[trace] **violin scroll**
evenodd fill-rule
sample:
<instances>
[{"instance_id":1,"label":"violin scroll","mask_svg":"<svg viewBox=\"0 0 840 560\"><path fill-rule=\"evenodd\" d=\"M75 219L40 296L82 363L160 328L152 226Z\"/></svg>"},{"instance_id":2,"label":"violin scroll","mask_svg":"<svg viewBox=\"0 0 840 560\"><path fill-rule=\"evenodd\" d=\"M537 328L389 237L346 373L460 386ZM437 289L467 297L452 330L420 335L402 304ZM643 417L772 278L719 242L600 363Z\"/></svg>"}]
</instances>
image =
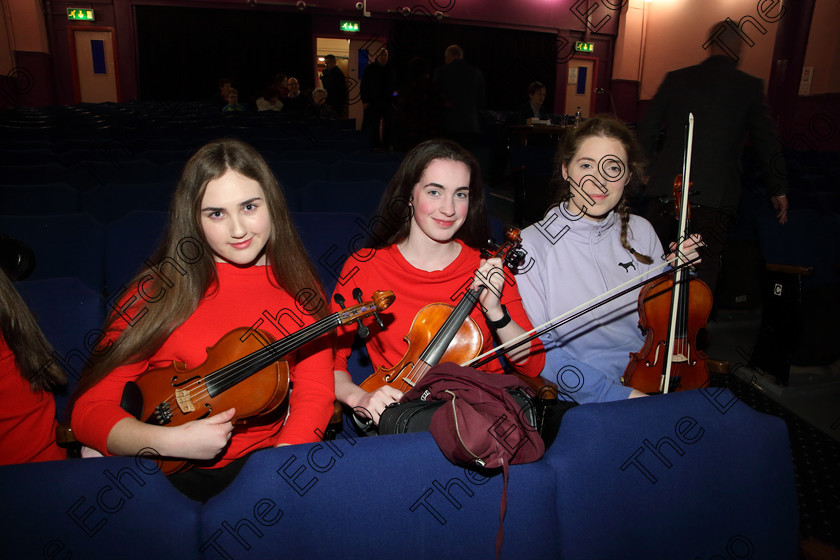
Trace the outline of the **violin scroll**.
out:
<instances>
[{"instance_id":1,"label":"violin scroll","mask_svg":"<svg viewBox=\"0 0 840 560\"><path fill-rule=\"evenodd\" d=\"M495 247L492 252L486 249L481 250L482 257L486 259L491 258L501 258L505 265L512 269L516 269L524 260L525 254L520 248L522 240L520 234L520 229L513 227L508 227L505 233L506 241L501 245L496 245L491 239L487 245Z\"/></svg>"},{"instance_id":2,"label":"violin scroll","mask_svg":"<svg viewBox=\"0 0 840 560\"><path fill-rule=\"evenodd\" d=\"M371 300L347 308L338 313L339 323L341 326L354 321L360 318L385 310L395 301L395 295L393 291L387 290L385 291L375 291Z\"/></svg>"}]
</instances>

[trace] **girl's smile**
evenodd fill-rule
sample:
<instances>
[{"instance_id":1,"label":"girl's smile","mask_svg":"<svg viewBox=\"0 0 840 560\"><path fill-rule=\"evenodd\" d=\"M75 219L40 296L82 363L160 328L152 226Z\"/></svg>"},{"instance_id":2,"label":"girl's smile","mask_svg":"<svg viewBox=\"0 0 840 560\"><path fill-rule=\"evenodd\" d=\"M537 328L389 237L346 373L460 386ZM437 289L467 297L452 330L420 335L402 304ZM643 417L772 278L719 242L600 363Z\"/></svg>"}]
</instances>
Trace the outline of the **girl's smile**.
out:
<instances>
[{"instance_id":1,"label":"girl's smile","mask_svg":"<svg viewBox=\"0 0 840 560\"><path fill-rule=\"evenodd\" d=\"M229 169L222 176L207 183L201 206L201 222L204 234L217 262L226 262L242 266L254 264L264 265L266 260L263 250L271 233L271 225L262 187L258 182Z\"/></svg>"},{"instance_id":2,"label":"girl's smile","mask_svg":"<svg viewBox=\"0 0 840 560\"><path fill-rule=\"evenodd\" d=\"M464 223L469 209L469 195L470 173L469 167L464 163L440 158L431 161L425 169L419 181L413 189L411 197L413 212L409 237L424 236L438 243L448 243Z\"/></svg>"},{"instance_id":3,"label":"girl's smile","mask_svg":"<svg viewBox=\"0 0 840 560\"><path fill-rule=\"evenodd\" d=\"M569 201L569 208L575 215L582 215L587 219L599 221L604 219L620 202L624 189L631 176L626 164L627 156L626 150L621 142L615 139L601 136L590 136L583 141L568 165L563 164L562 168L563 176L570 182L570 191L572 196Z\"/></svg>"}]
</instances>

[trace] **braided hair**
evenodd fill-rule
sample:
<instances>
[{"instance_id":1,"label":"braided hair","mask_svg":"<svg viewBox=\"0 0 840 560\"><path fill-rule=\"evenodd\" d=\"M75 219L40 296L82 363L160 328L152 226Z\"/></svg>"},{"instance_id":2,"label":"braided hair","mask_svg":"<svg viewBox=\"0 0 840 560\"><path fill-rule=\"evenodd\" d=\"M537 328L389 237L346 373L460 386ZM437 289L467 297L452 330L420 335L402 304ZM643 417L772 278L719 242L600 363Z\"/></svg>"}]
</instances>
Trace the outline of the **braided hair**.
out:
<instances>
[{"instance_id":1,"label":"braided hair","mask_svg":"<svg viewBox=\"0 0 840 560\"><path fill-rule=\"evenodd\" d=\"M628 159L627 166L630 171L630 176L619 202L614 209L620 219L620 243L642 264L653 264L653 259L636 251L630 244L628 238L632 234L629 225L631 207L628 198L640 192L644 166L644 157L642 149L629 129L621 122L612 116L604 115L596 115L587 119L571 132L566 134L559 146L555 158L552 185L556 190L557 194L551 209L567 201L573 196L570 183L563 175L563 166L568 167L584 140L593 136L599 136L616 140L622 144L626 151Z\"/></svg>"}]
</instances>

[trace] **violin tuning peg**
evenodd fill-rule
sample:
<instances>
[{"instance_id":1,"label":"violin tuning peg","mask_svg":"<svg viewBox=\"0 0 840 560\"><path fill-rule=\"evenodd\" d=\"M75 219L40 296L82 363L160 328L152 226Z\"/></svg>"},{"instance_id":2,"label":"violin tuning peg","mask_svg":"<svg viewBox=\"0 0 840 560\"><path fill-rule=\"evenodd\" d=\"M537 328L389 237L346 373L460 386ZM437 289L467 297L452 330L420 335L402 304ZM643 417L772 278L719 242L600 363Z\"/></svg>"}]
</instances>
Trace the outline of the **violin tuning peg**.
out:
<instances>
[{"instance_id":1,"label":"violin tuning peg","mask_svg":"<svg viewBox=\"0 0 840 560\"><path fill-rule=\"evenodd\" d=\"M515 249L509 253L507 260L508 265L512 268L515 269L522 265L524 261L526 252L520 249Z\"/></svg>"},{"instance_id":2,"label":"violin tuning peg","mask_svg":"<svg viewBox=\"0 0 840 560\"><path fill-rule=\"evenodd\" d=\"M370 333L369 328L363 324L361 318L359 318L358 320L357 318L358 325L357 334L363 339L368 337Z\"/></svg>"},{"instance_id":3,"label":"violin tuning peg","mask_svg":"<svg viewBox=\"0 0 840 560\"><path fill-rule=\"evenodd\" d=\"M367 338L369 335L369 328L363 324L361 317L360 317L356 319L358 325L357 334L362 338ZM363 303L362 294L361 289L357 287L353 291L353 297L357 299L359 303ZM335 301L344 309L344 297L337 293L334 296Z\"/></svg>"},{"instance_id":4,"label":"violin tuning peg","mask_svg":"<svg viewBox=\"0 0 840 560\"><path fill-rule=\"evenodd\" d=\"M374 312L373 315L376 321L382 329L383 327L384 329L384 323L379 315L379 313L378 312Z\"/></svg>"}]
</instances>

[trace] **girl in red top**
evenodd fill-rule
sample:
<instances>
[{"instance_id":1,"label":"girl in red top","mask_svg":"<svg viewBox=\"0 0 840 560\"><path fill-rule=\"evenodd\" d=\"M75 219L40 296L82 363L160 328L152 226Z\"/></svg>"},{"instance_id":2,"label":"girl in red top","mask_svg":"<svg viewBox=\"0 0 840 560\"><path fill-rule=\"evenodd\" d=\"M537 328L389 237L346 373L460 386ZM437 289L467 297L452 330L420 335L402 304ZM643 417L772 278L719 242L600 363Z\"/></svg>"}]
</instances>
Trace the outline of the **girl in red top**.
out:
<instances>
[{"instance_id":1,"label":"girl in red top","mask_svg":"<svg viewBox=\"0 0 840 560\"><path fill-rule=\"evenodd\" d=\"M427 304L441 302L456 305L469 286L487 285L471 315L482 331L484 352L492 348L494 338L503 343L531 329L512 275L501 273L501 259L482 259L479 250L490 236L479 167L475 157L456 143L446 140L429 140L410 150L382 197L375 221L380 227L372 236L372 249L357 251L345 263L335 291L351 303L353 289L359 287L366 299L376 290L393 290L396 296L394 303L380 314L386 328L371 321L367 348L374 368L381 366L390 367L401 359L407 349L406 336L418 311ZM385 386L369 393L354 383L346 369L355 329L344 328L340 330L335 367L335 389L337 398L363 416L371 417L376 423L387 405L400 399L403 394L395 387ZM508 354L508 360L517 372L534 377L540 375L544 362L541 343L535 338L530 345L523 345ZM504 370L498 359L480 367L486 371L500 373Z\"/></svg>"},{"instance_id":2,"label":"girl in red top","mask_svg":"<svg viewBox=\"0 0 840 560\"><path fill-rule=\"evenodd\" d=\"M326 315L326 305L312 306L312 296L322 297L322 289L292 222L280 187L262 157L249 144L228 138L206 144L189 160L174 194L166 236L153 257L129 285L133 290L119 297L104 329L106 335L95 354L93 367L82 376L71 422L78 441L106 455L132 455L150 447L160 455L197 461L200 468L172 475L170 481L193 498L205 500L222 488L236 475L247 453L260 448L316 441L328 423L333 407L333 341L327 335L305 345L287 357L292 385L287 418L282 407L245 425L231 423L235 409L214 411L210 417L173 427L148 424L138 420L119 407L124 386L145 372L178 361L193 369L205 361L207 348L237 326L264 329L279 339ZM296 293L308 296L295 301ZM305 309L298 301L310 302Z\"/></svg>"},{"instance_id":3,"label":"girl in red top","mask_svg":"<svg viewBox=\"0 0 840 560\"><path fill-rule=\"evenodd\" d=\"M0 269L0 465L65 459L67 454L55 443L55 403L50 391L65 385L65 374L52 359L52 348L44 336L31 312L15 289L5 272Z\"/></svg>"}]
</instances>

